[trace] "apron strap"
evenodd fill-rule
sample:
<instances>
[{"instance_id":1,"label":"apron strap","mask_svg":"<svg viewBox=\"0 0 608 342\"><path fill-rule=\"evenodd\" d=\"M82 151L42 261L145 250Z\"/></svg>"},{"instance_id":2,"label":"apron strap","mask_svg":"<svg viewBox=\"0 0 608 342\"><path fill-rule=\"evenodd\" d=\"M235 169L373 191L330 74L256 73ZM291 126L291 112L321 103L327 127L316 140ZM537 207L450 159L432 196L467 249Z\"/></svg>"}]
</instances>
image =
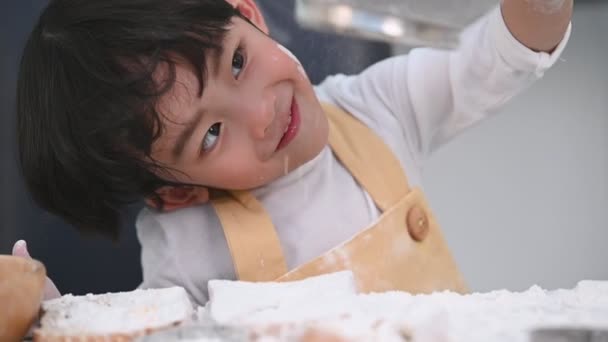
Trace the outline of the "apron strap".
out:
<instances>
[{"instance_id":1,"label":"apron strap","mask_svg":"<svg viewBox=\"0 0 608 342\"><path fill-rule=\"evenodd\" d=\"M330 126L329 142L334 153L362 187L368 192L375 203L383 213L403 198L409 191L407 177L400 164L390 149L373 131L351 115L339 108L328 104L322 104L323 108L329 120Z\"/></svg>"},{"instance_id":2,"label":"apron strap","mask_svg":"<svg viewBox=\"0 0 608 342\"><path fill-rule=\"evenodd\" d=\"M270 217L259 201L250 193L246 191L232 191L229 196L211 202L214 207L224 231L235 268L236 274L239 280L256 282L261 281L273 281L287 272L287 268L280 241Z\"/></svg>"}]
</instances>

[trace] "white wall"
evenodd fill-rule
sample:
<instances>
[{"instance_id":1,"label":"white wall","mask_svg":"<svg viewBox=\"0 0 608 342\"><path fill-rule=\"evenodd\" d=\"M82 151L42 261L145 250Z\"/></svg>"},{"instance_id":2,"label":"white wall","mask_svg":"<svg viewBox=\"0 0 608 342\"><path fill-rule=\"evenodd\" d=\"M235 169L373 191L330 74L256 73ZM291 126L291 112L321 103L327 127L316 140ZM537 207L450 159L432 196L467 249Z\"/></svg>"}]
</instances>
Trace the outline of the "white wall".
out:
<instances>
[{"instance_id":1,"label":"white wall","mask_svg":"<svg viewBox=\"0 0 608 342\"><path fill-rule=\"evenodd\" d=\"M426 191L453 251L472 289L478 291L497 289L524 290L535 283L549 289L572 286L580 279L608 279L608 3L597 4L575 7L573 34L561 62L548 72L542 81L514 100L497 116L472 129L438 152L430 161L425 170Z\"/></svg>"}]
</instances>

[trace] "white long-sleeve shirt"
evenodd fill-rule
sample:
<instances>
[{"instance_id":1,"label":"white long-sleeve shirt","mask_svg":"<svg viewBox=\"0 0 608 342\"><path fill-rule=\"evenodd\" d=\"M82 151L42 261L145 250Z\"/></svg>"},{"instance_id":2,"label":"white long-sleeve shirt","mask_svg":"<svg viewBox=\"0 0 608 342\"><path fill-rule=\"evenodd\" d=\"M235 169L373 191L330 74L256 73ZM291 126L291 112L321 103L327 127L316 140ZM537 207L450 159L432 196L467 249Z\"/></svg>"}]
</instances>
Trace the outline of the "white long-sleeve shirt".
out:
<instances>
[{"instance_id":1,"label":"white long-sleeve shirt","mask_svg":"<svg viewBox=\"0 0 608 342\"><path fill-rule=\"evenodd\" d=\"M558 59L570 35L570 28L553 54L533 52L511 36L498 7L463 32L460 48L452 51L424 48L414 49L408 54L387 59L370 67L360 74L351 76L339 75L329 77L315 88L318 98L343 108L364 123L383 139L400 161L412 187L421 187L421 165L433 151L502 106L505 102L540 78ZM368 195L356 182L326 146L318 156L287 175L253 192L266 208L278 233L289 270L311 260L352 237L372 224L381 215ZM137 219L137 234L142 247L143 287L166 287L176 285L185 287L194 301L202 306L207 300L207 282L212 279L237 279L223 230L212 206L208 204L166 213L144 208Z\"/></svg>"}]
</instances>

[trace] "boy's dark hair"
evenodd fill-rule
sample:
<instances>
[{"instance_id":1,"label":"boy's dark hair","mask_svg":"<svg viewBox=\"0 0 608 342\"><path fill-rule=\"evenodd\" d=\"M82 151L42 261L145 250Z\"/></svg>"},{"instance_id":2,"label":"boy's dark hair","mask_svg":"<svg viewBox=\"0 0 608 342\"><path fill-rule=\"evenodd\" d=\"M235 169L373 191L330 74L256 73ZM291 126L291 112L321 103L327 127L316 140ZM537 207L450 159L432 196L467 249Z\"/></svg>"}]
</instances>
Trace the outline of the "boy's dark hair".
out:
<instances>
[{"instance_id":1,"label":"boy's dark hair","mask_svg":"<svg viewBox=\"0 0 608 342\"><path fill-rule=\"evenodd\" d=\"M150 157L151 145L162 133L161 114L155 109L159 98L171 88L175 80L175 54L184 58L198 71L201 95L206 77L206 55L220 52L226 29L233 17L241 14L224 0L52 0L40 17L28 40L22 57L17 88L17 131L20 163L27 187L37 204L48 211L61 217L81 231L99 233L114 239L118 238L122 208L147 196L155 196L158 203L163 204L155 192L161 186L174 185L170 180L157 176L166 169ZM153 74L159 65L169 65L169 76L161 82Z\"/></svg>"}]
</instances>

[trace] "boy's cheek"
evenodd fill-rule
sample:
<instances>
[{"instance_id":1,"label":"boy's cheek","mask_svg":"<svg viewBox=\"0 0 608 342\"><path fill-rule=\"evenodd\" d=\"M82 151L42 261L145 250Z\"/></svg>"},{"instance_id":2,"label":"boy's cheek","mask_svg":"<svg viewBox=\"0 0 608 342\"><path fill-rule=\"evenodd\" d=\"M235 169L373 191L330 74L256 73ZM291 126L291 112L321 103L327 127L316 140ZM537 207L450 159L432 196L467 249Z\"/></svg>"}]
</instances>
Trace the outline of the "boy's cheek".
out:
<instances>
[{"instance_id":1,"label":"boy's cheek","mask_svg":"<svg viewBox=\"0 0 608 342\"><path fill-rule=\"evenodd\" d=\"M277 47L284 53L294 61L297 65L298 71L306 78L308 78L306 73L302 65L295 55L289 50L280 44L277 43Z\"/></svg>"}]
</instances>

